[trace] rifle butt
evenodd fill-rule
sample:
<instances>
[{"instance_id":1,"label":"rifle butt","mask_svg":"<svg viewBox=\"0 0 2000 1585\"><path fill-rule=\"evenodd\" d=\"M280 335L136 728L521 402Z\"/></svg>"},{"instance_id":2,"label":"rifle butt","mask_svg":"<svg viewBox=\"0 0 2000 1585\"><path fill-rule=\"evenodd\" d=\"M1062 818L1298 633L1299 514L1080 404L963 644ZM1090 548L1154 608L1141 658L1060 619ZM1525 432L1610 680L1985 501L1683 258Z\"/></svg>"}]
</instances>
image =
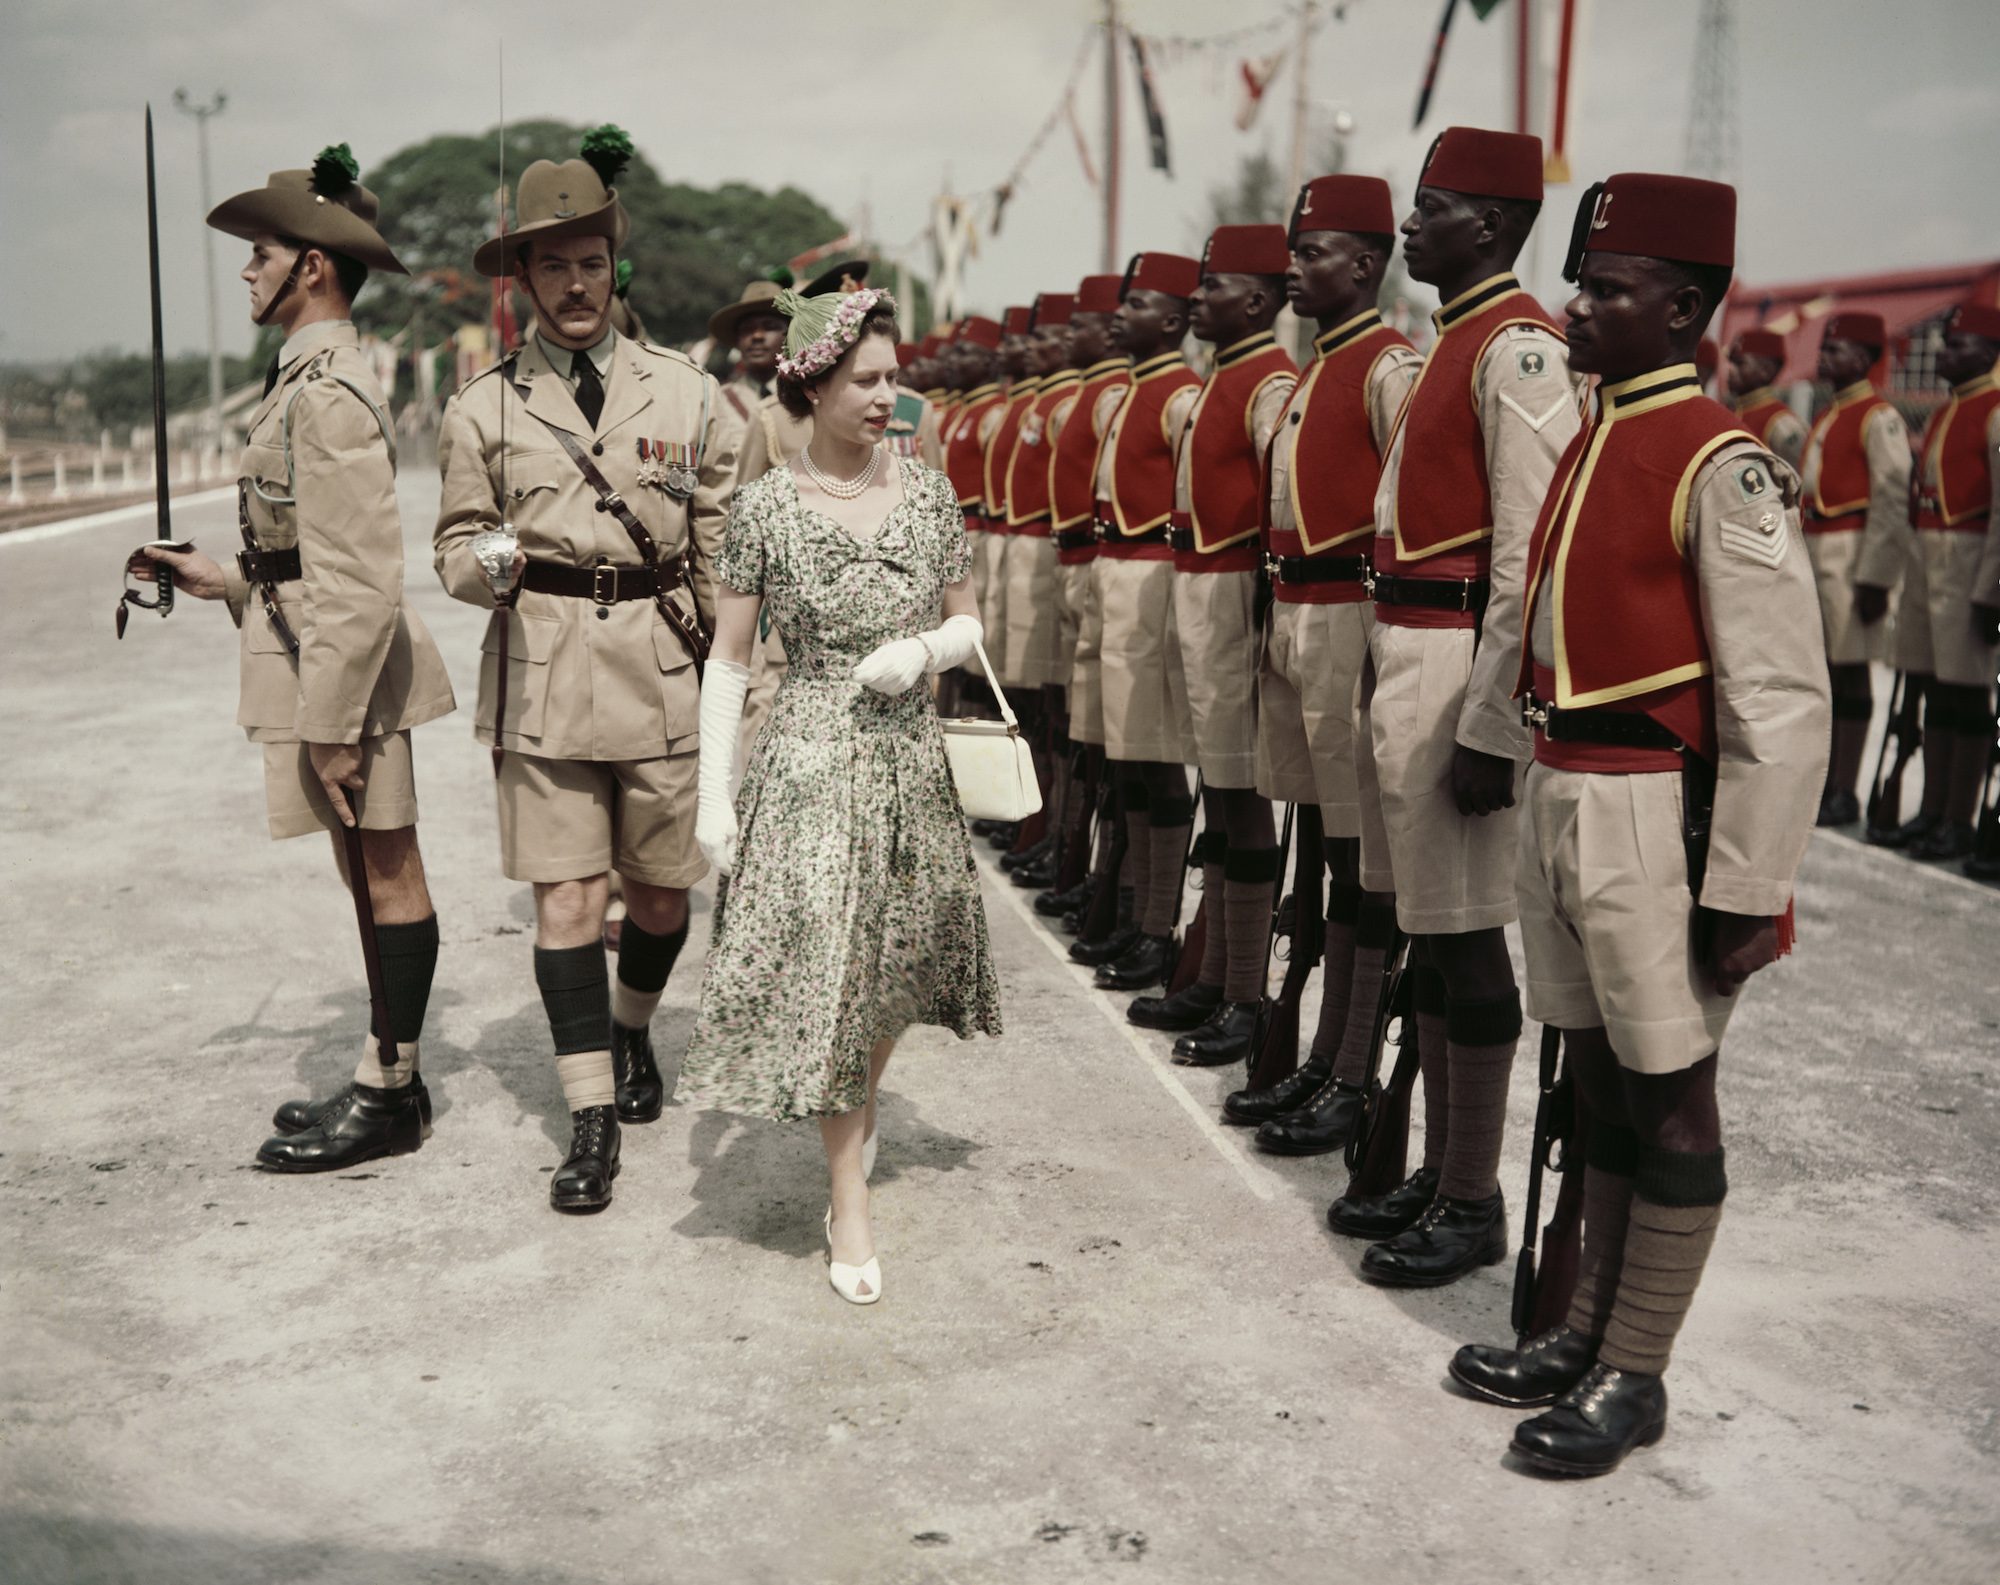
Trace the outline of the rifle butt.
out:
<instances>
[{"instance_id":1,"label":"rifle butt","mask_svg":"<svg viewBox=\"0 0 2000 1585\"><path fill-rule=\"evenodd\" d=\"M1300 1005L1289 983L1265 1015L1263 1038L1249 1065L1247 1087L1254 1090L1268 1089L1289 1077L1297 1070L1300 1032Z\"/></svg>"},{"instance_id":2,"label":"rifle butt","mask_svg":"<svg viewBox=\"0 0 2000 1585\"><path fill-rule=\"evenodd\" d=\"M1208 924L1209 900L1205 893L1185 934L1167 989L1169 995L1176 994L1193 984L1198 977L1205 950L1205 943Z\"/></svg>"},{"instance_id":3,"label":"rifle butt","mask_svg":"<svg viewBox=\"0 0 2000 1585\"><path fill-rule=\"evenodd\" d=\"M1408 1139L1411 1119L1411 1087L1397 1082L1401 1073L1393 1075L1390 1084L1378 1092L1370 1123L1346 1192L1350 1196L1370 1196L1384 1194L1400 1185L1407 1176Z\"/></svg>"}]
</instances>

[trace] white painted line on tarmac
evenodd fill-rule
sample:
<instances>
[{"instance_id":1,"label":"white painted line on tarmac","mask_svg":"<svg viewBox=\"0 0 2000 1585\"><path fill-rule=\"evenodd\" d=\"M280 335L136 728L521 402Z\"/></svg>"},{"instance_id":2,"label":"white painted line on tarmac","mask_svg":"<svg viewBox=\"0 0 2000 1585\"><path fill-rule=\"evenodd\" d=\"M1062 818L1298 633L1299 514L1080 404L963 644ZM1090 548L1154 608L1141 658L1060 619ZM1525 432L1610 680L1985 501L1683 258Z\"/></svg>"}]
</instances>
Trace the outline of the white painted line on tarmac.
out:
<instances>
[{"instance_id":1,"label":"white painted line on tarmac","mask_svg":"<svg viewBox=\"0 0 2000 1585\"><path fill-rule=\"evenodd\" d=\"M1942 881L1980 895L1990 900L2000 900L2000 891L1993 886L1964 875L1954 868L1913 859L1901 851L1872 844L1836 829L1820 829L1813 832L1813 837L1830 839L1860 850L1884 865L1918 869L1923 879Z\"/></svg>"},{"instance_id":2,"label":"white painted line on tarmac","mask_svg":"<svg viewBox=\"0 0 2000 1585\"><path fill-rule=\"evenodd\" d=\"M1069 961L1066 946L1039 922L1025 893L985 855L974 849L982 871L994 882L988 892L996 892L1070 975L1145 1068L1190 1117L1207 1140L1260 1200L1271 1203L1286 1185L1279 1176L1250 1157L1161 1062L1158 1051L1145 1032L1130 1024L1087 976L1092 972Z\"/></svg>"},{"instance_id":3,"label":"white painted line on tarmac","mask_svg":"<svg viewBox=\"0 0 2000 1585\"><path fill-rule=\"evenodd\" d=\"M123 507L6 532L0 532L0 548L55 539L84 530L155 517L156 505L154 501L144 501ZM171 504L176 509L198 506L225 499L234 492L234 485L228 485L188 495L173 497Z\"/></svg>"}]
</instances>

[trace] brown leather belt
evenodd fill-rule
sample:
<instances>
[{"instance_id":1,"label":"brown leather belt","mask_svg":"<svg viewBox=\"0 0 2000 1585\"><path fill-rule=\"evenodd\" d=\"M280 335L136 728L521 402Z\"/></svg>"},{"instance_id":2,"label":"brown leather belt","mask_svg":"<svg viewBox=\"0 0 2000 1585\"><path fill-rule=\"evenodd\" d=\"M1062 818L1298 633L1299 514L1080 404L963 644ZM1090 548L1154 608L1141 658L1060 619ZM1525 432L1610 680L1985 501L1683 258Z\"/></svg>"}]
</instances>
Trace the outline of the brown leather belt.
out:
<instances>
[{"instance_id":1,"label":"brown leather belt","mask_svg":"<svg viewBox=\"0 0 2000 1585\"><path fill-rule=\"evenodd\" d=\"M271 550L243 550L236 554L237 565L246 583L276 584L298 580L302 577L300 552L297 546Z\"/></svg>"},{"instance_id":2,"label":"brown leather belt","mask_svg":"<svg viewBox=\"0 0 2000 1585\"><path fill-rule=\"evenodd\" d=\"M1521 710L1523 722L1552 741L1641 749L1681 750L1684 746L1682 739L1650 717L1636 712L1592 709L1564 709L1542 702L1531 693L1523 696Z\"/></svg>"},{"instance_id":3,"label":"brown leather belt","mask_svg":"<svg viewBox=\"0 0 2000 1585\"><path fill-rule=\"evenodd\" d=\"M1486 578L1454 579L1427 579L1375 573L1366 580L1370 596L1377 604L1480 613L1486 608L1490 591L1490 580Z\"/></svg>"},{"instance_id":4,"label":"brown leather belt","mask_svg":"<svg viewBox=\"0 0 2000 1585\"><path fill-rule=\"evenodd\" d=\"M612 563L606 558L589 567L529 558L522 574L521 587L534 592L588 600L600 605L655 598L682 585L682 559L678 554L651 566Z\"/></svg>"},{"instance_id":5,"label":"brown leather belt","mask_svg":"<svg viewBox=\"0 0 2000 1585\"><path fill-rule=\"evenodd\" d=\"M1362 583L1366 581L1370 564L1365 556L1280 557L1266 553L1264 560L1265 570L1276 584L1288 586L1334 583Z\"/></svg>"}]
</instances>

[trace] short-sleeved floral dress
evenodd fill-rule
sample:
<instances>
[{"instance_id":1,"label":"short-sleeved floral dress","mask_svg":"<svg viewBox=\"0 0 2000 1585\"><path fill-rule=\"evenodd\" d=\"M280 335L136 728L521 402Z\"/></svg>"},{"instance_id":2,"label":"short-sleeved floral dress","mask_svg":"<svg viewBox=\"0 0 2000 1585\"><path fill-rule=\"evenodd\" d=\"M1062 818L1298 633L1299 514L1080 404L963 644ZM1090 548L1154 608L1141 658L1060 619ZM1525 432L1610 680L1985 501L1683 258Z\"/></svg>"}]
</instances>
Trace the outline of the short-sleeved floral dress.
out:
<instances>
[{"instance_id":1,"label":"short-sleeved floral dress","mask_svg":"<svg viewBox=\"0 0 2000 1585\"><path fill-rule=\"evenodd\" d=\"M682 1083L697 1099L721 1109L788 1120L839 1113L865 1105L868 1056L874 1044L915 1024L941 1025L962 1037L1001 1033L998 988L971 846L945 756L931 691L923 682L892 698L854 681L853 666L882 643L936 627L944 589L966 575L971 559L955 492L944 475L902 458L903 499L866 543L801 501L791 469L779 467L738 492L716 568L720 581L741 592L761 594L785 644L790 666L751 753L737 804L740 836L722 927L708 962L697 1026L683 1064Z\"/></svg>"}]
</instances>

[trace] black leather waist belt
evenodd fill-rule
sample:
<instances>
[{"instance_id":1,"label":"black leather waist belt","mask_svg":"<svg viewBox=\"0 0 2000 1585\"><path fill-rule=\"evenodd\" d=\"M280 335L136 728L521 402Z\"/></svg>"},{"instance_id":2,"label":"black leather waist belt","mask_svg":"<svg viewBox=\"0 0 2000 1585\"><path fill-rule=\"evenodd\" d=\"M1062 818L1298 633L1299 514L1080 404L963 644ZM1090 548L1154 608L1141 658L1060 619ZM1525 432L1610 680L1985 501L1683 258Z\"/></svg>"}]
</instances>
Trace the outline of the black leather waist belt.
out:
<instances>
[{"instance_id":1,"label":"black leather waist belt","mask_svg":"<svg viewBox=\"0 0 2000 1585\"><path fill-rule=\"evenodd\" d=\"M1180 554L1196 551L1198 547L1196 532L1192 525L1178 525L1168 524L1165 533L1166 541L1171 548Z\"/></svg>"},{"instance_id":2,"label":"black leather waist belt","mask_svg":"<svg viewBox=\"0 0 2000 1585\"><path fill-rule=\"evenodd\" d=\"M1170 543L1170 536L1167 525L1163 524L1138 535L1127 535L1120 531L1115 522L1100 518L1093 525L1099 543L1125 546L1143 546Z\"/></svg>"},{"instance_id":3,"label":"black leather waist belt","mask_svg":"<svg viewBox=\"0 0 2000 1585\"><path fill-rule=\"evenodd\" d=\"M1052 535L1058 551L1075 551L1090 548L1098 541L1098 525L1087 524L1058 530Z\"/></svg>"},{"instance_id":4,"label":"black leather waist belt","mask_svg":"<svg viewBox=\"0 0 2000 1585\"><path fill-rule=\"evenodd\" d=\"M1644 749L1680 750L1683 746L1682 739L1647 715L1632 712L1591 709L1564 709L1543 703L1529 693L1522 700L1522 720L1552 741Z\"/></svg>"},{"instance_id":5,"label":"black leather waist belt","mask_svg":"<svg viewBox=\"0 0 2000 1585\"><path fill-rule=\"evenodd\" d=\"M277 584L297 580L302 576L300 553L296 546L273 550L247 550L236 553L237 566L247 584Z\"/></svg>"},{"instance_id":6,"label":"black leather waist belt","mask_svg":"<svg viewBox=\"0 0 2000 1585\"><path fill-rule=\"evenodd\" d=\"M585 567L530 558L524 570L521 587L534 592L591 600L600 605L654 598L681 585L681 558L677 555L651 567L605 562Z\"/></svg>"},{"instance_id":7,"label":"black leather waist belt","mask_svg":"<svg viewBox=\"0 0 2000 1585\"><path fill-rule=\"evenodd\" d=\"M1367 580L1371 597L1378 604L1478 613L1484 611L1490 591L1490 581L1485 578L1459 579L1454 580L1414 578L1405 576L1376 574Z\"/></svg>"},{"instance_id":8,"label":"black leather waist belt","mask_svg":"<svg viewBox=\"0 0 2000 1585\"><path fill-rule=\"evenodd\" d=\"M1369 571L1369 563L1366 557L1357 555L1304 557L1280 557L1266 553L1264 559L1264 568L1274 582L1283 585L1297 585L1335 583L1360 583L1366 581Z\"/></svg>"}]
</instances>

